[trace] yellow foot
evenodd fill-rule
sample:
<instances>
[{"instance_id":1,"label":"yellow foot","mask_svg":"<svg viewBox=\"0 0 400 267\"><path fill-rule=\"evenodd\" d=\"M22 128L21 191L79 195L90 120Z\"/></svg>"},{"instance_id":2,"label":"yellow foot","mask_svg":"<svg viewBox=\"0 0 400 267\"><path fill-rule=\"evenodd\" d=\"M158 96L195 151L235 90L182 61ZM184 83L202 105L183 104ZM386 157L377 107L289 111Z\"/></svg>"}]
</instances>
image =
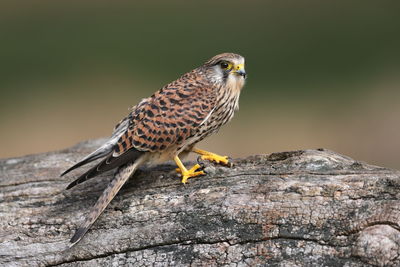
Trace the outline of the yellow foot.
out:
<instances>
[{"instance_id":1,"label":"yellow foot","mask_svg":"<svg viewBox=\"0 0 400 267\"><path fill-rule=\"evenodd\" d=\"M198 163L191 168L192 169L186 170L182 170L178 168L177 171L178 173L179 171L182 175L182 183L187 183L188 178L195 177L200 175L204 175L205 174L204 171L195 171L201 167Z\"/></svg>"},{"instance_id":2,"label":"yellow foot","mask_svg":"<svg viewBox=\"0 0 400 267\"><path fill-rule=\"evenodd\" d=\"M213 162L220 163L225 165L229 165L229 163L228 156L222 156L212 153L208 153L210 154L203 155L202 154L201 159L211 161L215 161Z\"/></svg>"},{"instance_id":3,"label":"yellow foot","mask_svg":"<svg viewBox=\"0 0 400 267\"><path fill-rule=\"evenodd\" d=\"M196 153L201 155L201 159L210 161L214 161L214 162L229 166L232 166L232 164L230 164L227 156L221 156L214 153L203 150L197 148L193 148L192 151Z\"/></svg>"}]
</instances>

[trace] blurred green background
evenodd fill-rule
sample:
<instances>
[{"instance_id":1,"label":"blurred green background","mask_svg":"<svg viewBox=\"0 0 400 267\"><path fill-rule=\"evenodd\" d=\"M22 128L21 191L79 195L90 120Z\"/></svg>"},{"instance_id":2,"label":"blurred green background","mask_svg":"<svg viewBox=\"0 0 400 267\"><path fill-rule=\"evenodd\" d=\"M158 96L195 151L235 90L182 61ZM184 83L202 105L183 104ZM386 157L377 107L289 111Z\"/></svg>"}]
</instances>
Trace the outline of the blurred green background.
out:
<instances>
[{"instance_id":1,"label":"blurred green background","mask_svg":"<svg viewBox=\"0 0 400 267\"><path fill-rule=\"evenodd\" d=\"M221 52L236 52L246 57L247 83L241 97L240 109L233 121L214 136L203 142L201 147L236 157L259 153L312 148L327 148L363 161L400 169L399 153L400 149L400 6L397 1L168 1L2 1L0 7L0 157L10 157L65 148L87 139L108 136L116 122L126 115L129 107L182 74L200 65L209 58Z\"/></svg>"}]
</instances>

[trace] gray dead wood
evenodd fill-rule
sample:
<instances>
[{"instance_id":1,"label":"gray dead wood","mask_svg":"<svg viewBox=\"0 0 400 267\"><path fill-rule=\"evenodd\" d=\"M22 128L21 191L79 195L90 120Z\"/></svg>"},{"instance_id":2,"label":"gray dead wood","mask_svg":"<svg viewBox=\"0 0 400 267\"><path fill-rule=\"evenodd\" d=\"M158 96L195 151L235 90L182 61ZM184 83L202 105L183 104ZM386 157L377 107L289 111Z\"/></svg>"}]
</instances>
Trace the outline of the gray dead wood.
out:
<instances>
[{"instance_id":1,"label":"gray dead wood","mask_svg":"<svg viewBox=\"0 0 400 267\"><path fill-rule=\"evenodd\" d=\"M101 139L80 144L67 150L0 160L0 266L115 266L120 265L143 266L217 266L221 265L248 266L400 266L400 242L400 172L366 164L327 150L308 150L260 155L234 160L235 166L231 168L205 163L207 176L193 179L186 185L181 184L171 163L151 168L142 168L123 188L80 243L71 249L67 249L68 241L88 210L94 203L111 178L111 172L78 186L69 191L63 190L84 168L60 179L59 174L100 144Z\"/></svg>"}]
</instances>

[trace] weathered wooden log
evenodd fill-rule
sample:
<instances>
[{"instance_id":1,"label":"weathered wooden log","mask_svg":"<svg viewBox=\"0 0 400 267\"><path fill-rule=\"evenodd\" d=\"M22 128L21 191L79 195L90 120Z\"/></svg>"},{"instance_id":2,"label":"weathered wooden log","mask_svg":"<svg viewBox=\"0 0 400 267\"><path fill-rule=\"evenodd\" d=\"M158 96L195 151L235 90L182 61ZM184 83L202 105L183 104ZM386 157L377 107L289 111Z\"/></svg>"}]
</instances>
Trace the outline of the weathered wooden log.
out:
<instances>
[{"instance_id":1,"label":"weathered wooden log","mask_svg":"<svg viewBox=\"0 0 400 267\"><path fill-rule=\"evenodd\" d=\"M111 172L66 191L65 187L82 169L60 179L61 172L100 144L101 140L83 143L67 150L0 160L0 266L114 266L118 265L163 266L217 266L222 265L255 266L259 265L278 266L400 266L400 175L399 171L369 165L324 149L287 152L253 156L235 160L232 168L206 163L207 176L191 179L187 185L182 185L171 163L150 168L143 167L123 188L80 243L69 249L69 239L88 210L94 203L111 177Z\"/></svg>"}]
</instances>

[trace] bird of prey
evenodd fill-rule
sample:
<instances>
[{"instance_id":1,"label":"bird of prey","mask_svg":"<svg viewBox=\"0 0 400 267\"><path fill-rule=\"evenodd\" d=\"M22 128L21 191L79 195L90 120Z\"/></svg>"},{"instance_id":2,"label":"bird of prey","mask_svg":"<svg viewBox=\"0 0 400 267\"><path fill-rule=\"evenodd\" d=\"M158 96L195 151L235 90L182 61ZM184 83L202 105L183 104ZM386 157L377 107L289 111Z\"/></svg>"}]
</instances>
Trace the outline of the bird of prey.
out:
<instances>
[{"instance_id":1,"label":"bird of prey","mask_svg":"<svg viewBox=\"0 0 400 267\"><path fill-rule=\"evenodd\" d=\"M186 183L189 178L204 174L199 164L187 169L179 158L189 152L200 154L202 159L222 164L228 164L228 158L194 147L198 142L216 132L233 117L234 111L238 109L238 102L241 90L244 86L246 75L243 56L232 53L224 53L212 57L201 66L183 75L176 80L168 84L149 97L141 100L137 105L133 107L128 115L117 124L110 138L102 146L62 173L61 176L81 166L100 158L103 158L98 164L87 171L74 181L68 185L67 190L99 174L116 168L114 177L90 211L83 224L79 227L70 241L72 246L80 240L128 179L132 176L139 166L145 163L154 164L173 159L179 168L177 171L181 173L182 183Z\"/></svg>"}]
</instances>

